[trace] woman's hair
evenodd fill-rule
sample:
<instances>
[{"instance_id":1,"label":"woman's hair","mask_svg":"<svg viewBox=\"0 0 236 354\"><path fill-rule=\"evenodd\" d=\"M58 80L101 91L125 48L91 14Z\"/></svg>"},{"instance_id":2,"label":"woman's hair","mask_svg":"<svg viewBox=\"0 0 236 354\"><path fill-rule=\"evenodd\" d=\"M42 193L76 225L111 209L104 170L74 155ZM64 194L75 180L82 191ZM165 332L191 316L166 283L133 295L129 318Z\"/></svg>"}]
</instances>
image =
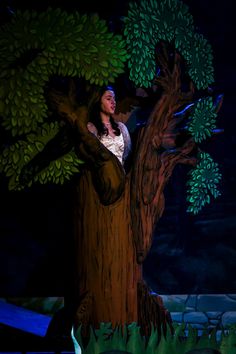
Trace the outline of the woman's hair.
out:
<instances>
[{"instance_id":1,"label":"woman's hair","mask_svg":"<svg viewBox=\"0 0 236 354\"><path fill-rule=\"evenodd\" d=\"M100 136L105 134L108 135L108 130L104 125L102 122L100 115L101 107L101 98L105 92L109 90L114 92L114 90L112 86L104 86L98 88L94 90L88 103L88 107L89 121L93 123L97 129L99 137ZM112 117L110 117L110 121L112 128L117 136L121 134L120 130L118 125Z\"/></svg>"}]
</instances>

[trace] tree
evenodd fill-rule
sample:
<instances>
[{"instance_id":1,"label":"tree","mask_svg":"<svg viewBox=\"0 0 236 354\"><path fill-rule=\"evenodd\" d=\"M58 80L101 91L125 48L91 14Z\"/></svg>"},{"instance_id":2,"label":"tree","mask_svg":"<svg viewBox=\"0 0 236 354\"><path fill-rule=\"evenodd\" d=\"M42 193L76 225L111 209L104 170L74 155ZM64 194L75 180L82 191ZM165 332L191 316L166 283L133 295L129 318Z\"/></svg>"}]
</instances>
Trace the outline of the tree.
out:
<instances>
[{"instance_id":1,"label":"tree","mask_svg":"<svg viewBox=\"0 0 236 354\"><path fill-rule=\"evenodd\" d=\"M39 167L29 186L34 182L62 184L76 174L80 173L76 187L75 208L75 244L77 265L75 277L76 323L91 324L96 327L101 322L109 322L113 325L138 322L145 334L150 333L152 322L160 332L161 324L166 325L170 320L159 296L152 293L142 278L142 264L151 246L153 230L164 210L164 189L177 163L187 164L193 167L189 173L188 192L189 212L196 214L207 203L220 194L217 187L221 177L217 163L205 152L200 149L200 143L216 132L216 116L222 102L222 96L215 97L207 87L214 83L211 46L203 36L195 31L193 20L186 5L176 0L131 2L128 13L124 20L124 36L109 32L105 21L94 15L69 14L59 9L50 9L39 14L33 11L16 12L10 21L1 28L0 38L1 48L1 91L0 110L3 128L10 134L2 146L1 170L9 179L9 190L20 190L24 187L19 183L19 176L24 166L41 154L53 138L59 136L66 125L51 109L50 101L56 106L60 115L65 115L69 121L75 122L76 138L60 157L54 155L48 166ZM83 79L90 85L101 85L114 82L126 69L126 61L129 69L129 79L136 87L151 91L156 102L145 126L140 129L137 139L131 169L125 177L122 173L120 163L94 138L89 139L84 129L86 121L86 108L78 107L73 80L68 94L50 93L51 77ZM82 166L84 162L92 168L87 169ZM155 97L155 86L159 92Z\"/></svg>"}]
</instances>

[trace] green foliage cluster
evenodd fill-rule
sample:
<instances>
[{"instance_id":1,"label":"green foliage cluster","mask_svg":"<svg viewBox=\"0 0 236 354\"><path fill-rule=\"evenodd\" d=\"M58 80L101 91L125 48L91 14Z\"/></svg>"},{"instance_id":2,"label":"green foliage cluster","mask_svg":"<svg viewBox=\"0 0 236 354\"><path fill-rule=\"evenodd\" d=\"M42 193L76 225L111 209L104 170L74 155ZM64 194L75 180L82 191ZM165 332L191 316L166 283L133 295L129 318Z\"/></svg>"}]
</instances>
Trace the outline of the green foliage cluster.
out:
<instances>
[{"instance_id":1,"label":"green foliage cluster","mask_svg":"<svg viewBox=\"0 0 236 354\"><path fill-rule=\"evenodd\" d=\"M20 190L24 187L19 182L19 175L24 165L33 159L36 155L42 151L46 143L53 138L59 129L59 122L52 122L50 123L45 123L40 127L36 133L28 134L26 140L19 140L13 144L4 148L2 155L0 166L0 172L4 172L7 177L9 177L9 181L8 186L9 190ZM78 158L73 150L58 159L50 162L49 166L34 177L34 180L29 182L28 185L31 186L33 181L38 181L43 184L50 182L57 184L63 184L66 179L69 180L74 173L79 172L79 167L82 162Z\"/></svg>"},{"instance_id":2,"label":"green foliage cluster","mask_svg":"<svg viewBox=\"0 0 236 354\"><path fill-rule=\"evenodd\" d=\"M192 135L196 143L200 143L205 140L212 135L213 129L216 128L216 120L217 114L214 106L212 97L207 97L198 101L194 108L193 112L190 118L190 122L188 128L188 129Z\"/></svg>"},{"instance_id":3,"label":"green foliage cluster","mask_svg":"<svg viewBox=\"0 0 236 354\"><path fill-rule=\"evenodd\" d=\"M102 85L113 81L124 69L124 63L127 58L124 39L120 36L109 32L105 21L100 19L97 15L81 15L77 12L69 14L59 9L53 9L49 8L46 12L40 13L26 11L24 12L17 11L10 22L3 26L0 31L0 65L1 69L0 78L0 91L1 95L0 106L0 113L3 117L3 125L12 132L13 136L37 130L37 125L41 123L47 118L48 112L44 94L44 88L49 79L53 75L84 77L91 83ZM28 65L22 64L23 58L31 55Z\"/></svg>"},{"instance_id":4,"label":"green foliage cluster","mask_svg":"<svg viewBox=\"0 0 236 354\"><path fill-rule=\"evenodd\" d=\"M152 85L152 81L156 75L156 64L155 57L159 52L155 53L156 45L161 41L172 43L186 61L188 74L195 84L198 89L205 88L214 81L212 60L213 59L211 46L203 36L194 31L193 20L192 16L188 11L187 5L178 0L142 0L139 4L130 2L129 7L128 16L124 19L125 23L124 34L126 36L127 46L130 57L128 64L130 71L130 79L138 86L149 87Z\"/></svg>"},{"instance_id":5,"label":"green foliage cluster","mask_svg":"<svg viewBox=\"0 0 236 354\"><path fill-rule=\"evenodd\" d=\"M198 330L190 325L183 324L174 325L174 334L171 334L169 329L165 337L163 334L159 337L156 329L152 329L151 334L148 338L144 337L140 334L140 329L135 322L122 328L123 330L119 327L113 330L110 323L101 323L99 330L90 329L90 336L88 344L84 347L81 332L81 327L79 327L75 334L76 340L80 346L83 354L99 354L103 352L115 350L126 351L135 354L183 354L190 350L195 349L209 348L221 350L221 354L233 354L236 342L236 335L235 328L227 331L222 330L220 341L216 339L216 329L213 329L209 334L209 330L205 329L199 338Z\"/></svg>"},{"instance_id":6,"label":"green foliage cluster","mask_svg":"<svg viewBox=\"0 0 236 354\"><path fill-rule=\"evenodd\" d=\"M198 163L196 167L189 172L189 179L187 183L187 200L189 204L187 211L196 214L208 203L210 203L212 197L217 198L220 194L220 193L217 187L222 177L221 173L219 172L219 168L217 163L213 161L213 160L209 154L205 152L200 152L198 155Z\"/></svg>"},{"instance_id":7,"label":"green foliage cluster","mask_svg":"<svg viewBox=\"0 0 236 354\"><path fill-rule=\"evenodd\" d=\"M0 114L3 127L11 132L12 136L19 139L17 143L7 146L0 157L0 170L5 172L11 179L9 185L10 190L16 188L19 171L37 152L42 150L49 136L53 136L57 125L47 125L49 114L45 94L45 87L53 75L65 77L83 77L92 84L102 85L114 81L117 76L124 71L124 64L127 59L127 54L124 41L121 36L109 32L105 21L101 19L96 15L81 15L76 12L69 14L59 9L49 8L46 12L38 13L34 11L16 11L11 21L0 28ZM78 171L79 161L72 151L70 154L57 161L51 163L47 170L43 171L37 178L42 184L50 181L61 183L72 174ZM45 128L51 130L44 135Z\"/></svg>"}]
</instances>

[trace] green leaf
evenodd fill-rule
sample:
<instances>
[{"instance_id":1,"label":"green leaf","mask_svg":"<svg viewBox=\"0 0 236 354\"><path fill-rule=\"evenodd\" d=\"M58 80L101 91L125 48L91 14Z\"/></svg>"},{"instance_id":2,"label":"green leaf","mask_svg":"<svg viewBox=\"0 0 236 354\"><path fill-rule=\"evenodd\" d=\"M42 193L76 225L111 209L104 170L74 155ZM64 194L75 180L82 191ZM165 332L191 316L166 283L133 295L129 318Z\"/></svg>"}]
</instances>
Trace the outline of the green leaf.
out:
<instances>
[{"instance_id":1,"label":"green leaf","mask_svg":"<svg viewBox=\"0 0 236 354\"><path fill-rule=\"evenodd\" d=\"M48 63L48 59L44 57L41 56L37 58L37 60L38 64L43 65L47 65Z\"/></svg>"},{"instance_id":2,"label":"green leaf","mask_svg":"<svg viewBox=\"0 0 236 354\"><path fill-rule=\"evenodd\" d=\"M61 161L60 160L56 160L55 162L57 169L60 169L61 167Z\"/></svg>"},{"instance_id":3,"label":"green leaf","mask_svg":"<svg viewBox=\"0 0 236 354\"><path fill-rule=\"evenodd\" d=\"M17 164L18 160L19 162L20 157L19 153L17 152L19 151L14 151L13 156L13 160L14 164Z\"/></svg>"},{"instance_id":4,"label":"green leaf","mask_svg":"<svg viewBox=\"0 0 236 354\"><path fill-rule=\"evenodd\" d=\"M102 61L98 63L100 64L99 65L105 68L108 68L108 64L107 61Z\"/></svg>"},{"instance_id":5,"label":"green leaf","mask_svg":"<svg viewBox=\"0 0 236 354\"><path fill-rule=\"evenodd\" d=\"M35 141L35 145L37 149L39 152L43 150L44 146L45 145L38 141Z\"/></svg>"},{"instance_id":6,"label":"green leaf","mask_svg":"<svg viewBox=\"0 0 236 354\"><path fill-rule=\"evenodd\" d=\"M71 155L70 154L66 154L68 155L63 156L63 160L67 162L73 162L73 159Z\"/></svg>"}]
</instances>

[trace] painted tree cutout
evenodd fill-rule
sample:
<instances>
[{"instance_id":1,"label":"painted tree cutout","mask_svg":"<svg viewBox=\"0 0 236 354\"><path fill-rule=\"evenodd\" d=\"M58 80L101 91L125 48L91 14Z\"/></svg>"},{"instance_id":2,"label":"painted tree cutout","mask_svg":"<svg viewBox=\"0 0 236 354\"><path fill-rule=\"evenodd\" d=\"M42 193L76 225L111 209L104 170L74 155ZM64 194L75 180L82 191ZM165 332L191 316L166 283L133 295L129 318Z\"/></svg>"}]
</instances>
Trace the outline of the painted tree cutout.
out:
<instances>
[{"instance_id":1,"label":"painted tree cutout","mask_svg":"<svg viewBox=\"0 0 236 354\"><path fill-rule=\"evenodd\" d=\"M166 326L171 320L159 296L150 292L142 277L142 264L151 246L153 230L164 210L164 189L177 163L195 166L189 182L189 212L197 213L205 203L218 196L217 185L221 177L217 165L208 154L199 150L198 143L214 134L216 114L222 104L222 97L209 97L208 86L213 83L213 72L211 47L201 35L194 32L193 20L186 5L176 0L162 0L130 4L130 9L124 23L124 37L109 33L105 22L95 15L68 14L58 9L39 14L32 12L17 12L9 23L3 26L0 33L1 83L0 112L4 129L12 136L4 145L1 157L1 170L9 179L9 190L23 190L18 177L23 169L29 170L32 178L28 185L34 182L46 183L50 182L63 183L79 172L74 202L76 263L74 292L75 324L98 326L100 322L111 322L113 326L137 322L145 334L150 333L152 323L161 332L161 325ZM156 84L162 91L145 126L141 128L136 143L133 162L129 173L125 176L118 161L101 143L86 131L87 107L78 107L77 98L72 84L68 94L53 93L46 89L51 76L81 78L99 86L115 81L118 76L125 71L125 63L128 59L130 78L137 87L149 88ZM40 159L61 137L61 131L66 129L70 131L63 140L61 154L57 154L40 166ZM70 123L69 127L49 110L46 99L56 106L58 113ZM197 91L203 90L203 98L197 98Z\"/></svg>"}]
</instances>

